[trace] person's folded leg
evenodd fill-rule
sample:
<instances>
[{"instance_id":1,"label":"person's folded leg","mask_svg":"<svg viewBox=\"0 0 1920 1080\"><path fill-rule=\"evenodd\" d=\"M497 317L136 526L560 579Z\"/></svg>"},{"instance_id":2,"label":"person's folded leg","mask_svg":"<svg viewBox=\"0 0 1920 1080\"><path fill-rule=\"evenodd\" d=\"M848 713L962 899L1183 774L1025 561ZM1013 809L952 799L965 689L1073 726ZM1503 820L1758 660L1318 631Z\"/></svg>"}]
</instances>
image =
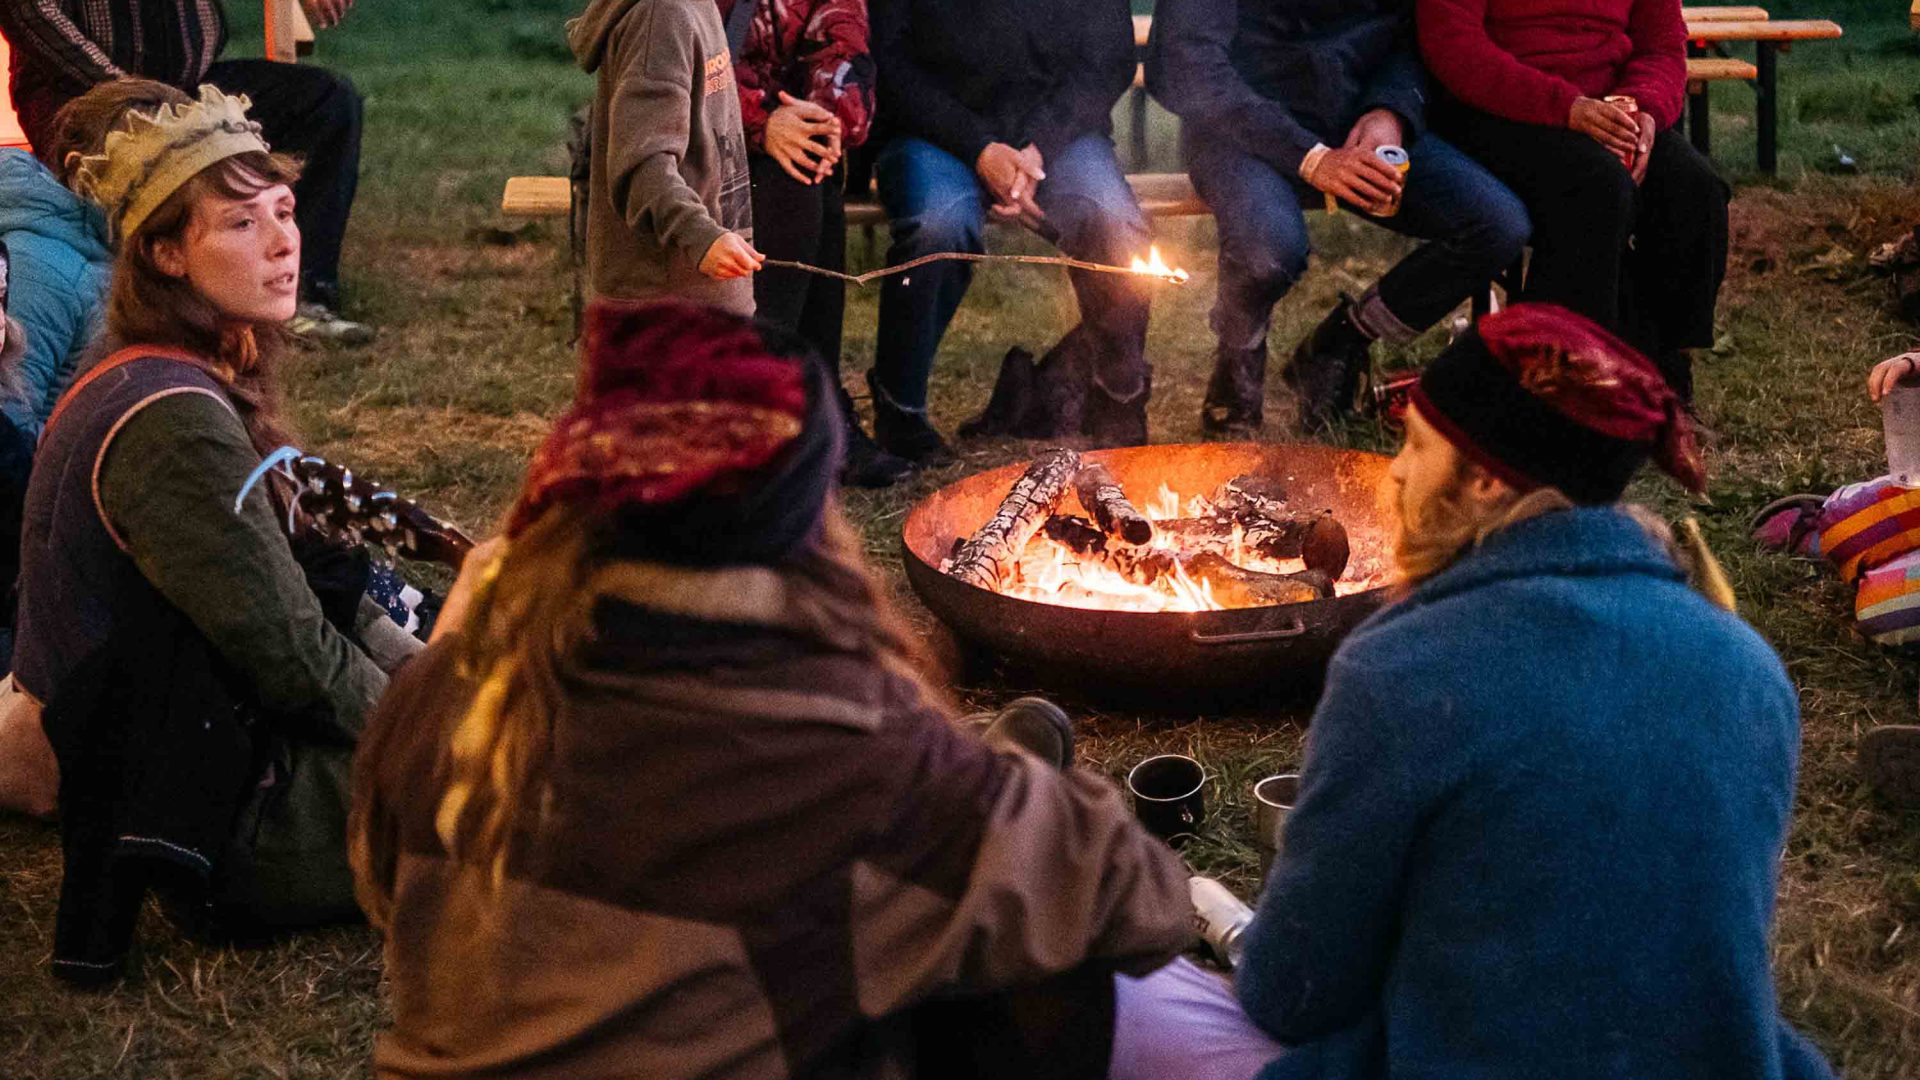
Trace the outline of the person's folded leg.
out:
<instances>
[{"instance_id":1,"label":"person's folded leg","mask_svg":"<svg viewBox=\"0 0 1920 1080\"><path fill-rule=\"evenodd\" d=\"M1531 222L1522 200L1475 161L1436 136L1428 135L1409 148L1412 163L1398 214L1371 220L1393 231L1428 241L1391 268L1356 304L1356 317L1373 338L1399 343L1411 340L1486 285L1521 256L1531 232Z\"/></svg>"},{"instance_id":2,"label":"person's folded leg","mask_svg":"<svg viewBox=\"0 0 1920 1080\"><path fill-rule=\"evenodd\" d=\"M1202 411L1203 426L1215 433L1250 433L1263 423L1269 327L1274 306L1307 271L1310 244L1297 186L1269 165L1232 146L1196 139L1189 146L1189 172L1197 191L1215 215L1219 237L1219 284L1209 323L1217 338L1216 368L1209 382Z\"/></svg>"},{"instance_id":3,"label":"person's folded leg","mask_svg":"<svg viewBox=\"0 0 1920 1080\"><path fill-rule=\"evenodd\" d=\"M1183 957L1143 977L1114 976L1116 996L1115 1029L1109 1080L1250 1080L1287 1050L1249 1020L1225 978L1208 973Z\"/></svg>"}]
</instances>

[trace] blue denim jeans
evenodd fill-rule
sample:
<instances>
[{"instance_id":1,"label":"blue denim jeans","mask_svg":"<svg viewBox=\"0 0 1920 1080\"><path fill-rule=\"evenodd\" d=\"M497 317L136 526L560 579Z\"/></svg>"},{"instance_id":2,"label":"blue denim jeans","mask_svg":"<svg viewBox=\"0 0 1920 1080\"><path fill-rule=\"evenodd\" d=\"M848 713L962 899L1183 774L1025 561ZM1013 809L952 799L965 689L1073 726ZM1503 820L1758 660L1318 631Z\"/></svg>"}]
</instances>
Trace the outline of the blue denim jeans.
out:
<instances>
[{"instance_id":1,"label":"blue denim jeans","mask_svg":"<svg viewBox=\"0 0 1920 1080\"><path fill-rule=\"evenodd\" d=\"M921 139L905 137L891 141L875 162L878 193L892 225L887 262L893 266L936 251L982 252L989 199L971 165ZM1034 195L1045 217L1036 232L1069 256L1089 261L1125 264L1135 255L1144 255L1149 242L1148 227L1107 136L1087 134L1044 163L1045 178ZM925 410L928 381L940 342L971 282L972 266L964 261L943 261L883 280L874 372L876 386L895 407L909 411ZM1070 274L1082 321L1076 331L1094 336L1092 379L1101 390L1123 402L1146 390L1148 370L1144 352L1151 285L1123 276L1073 270Z\"/></svg>"},{"instance_id":2,"label":"blue denim jeans","mask_svg":"<svg viewBox=\"0 0 1920 1080\"><path fill-rule=\"evenodd\" d=\"M1426 135L1407 148L1412 162L1398 214L1385 218L1361 215L1391 230L1428 241L1399 262L1361 299L1358 314L1362 326L1377 338L1408 341L1450 311L1513 262L1527 243L1531 227L1524 203L1481 166L1434 135ZM1210 322L1223 348L1246 350L1264 347L1273 306L1307 270L1310 245L1303 209L1323 206L1322 193L1223 140L1193 139L1188 144L1189 169L1197 191L1215 213L1220 240L1219 289Z\"/></svg>"}]
</instances>

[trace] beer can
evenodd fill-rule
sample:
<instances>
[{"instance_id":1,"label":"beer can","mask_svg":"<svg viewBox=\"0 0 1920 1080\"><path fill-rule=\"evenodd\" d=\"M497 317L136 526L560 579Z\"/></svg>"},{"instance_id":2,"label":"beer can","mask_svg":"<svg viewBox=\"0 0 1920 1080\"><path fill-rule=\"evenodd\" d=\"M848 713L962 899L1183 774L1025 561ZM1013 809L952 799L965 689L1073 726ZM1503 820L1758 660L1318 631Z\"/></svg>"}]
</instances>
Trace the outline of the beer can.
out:
<instances>
[{"instance_id":1,"label":"beer can","mask_svg":"<svg viewBox=\"0 0 1920 1080\"><path fill-rule=\"evenodd\" d=\"M1397 145L1383 145L1376 148L1374 152L1377 159L1402 175L1403 181L1411 169L1410 157L1404 148ZM1381 218L1395 216L1400 208L1401 196L1397 194L1388 206L1378 213Z\"/></svg>"},{"instance_id":2,"label":"beer can","mask_svg":"<svg viewBox=\"0 0 1920 1080\"><path fill-rule=\"evenodd\" d=\"M1189 880L1191 899L1198 933L1218 960L1229 967L1237 967L1244 948L1243 935L1253 919L1253 911L1219 881L1201 876L1192 876Z\"/></svg>"},{"instance_id":3,"label":"beer can","mask_svg":"<svg viewBox=\"0 0 1920 1080\"><path fill-rule=\"evenodd\" d=\"M1601 99L1606 103L1616 106L1633 118L1637 124L1640 110L1636 98L1630 95L1610 95ZM1638 155L1637 149L1633 152L1619 155L1624 166L1630 170L1635 168ZM1636 133L1636 148L1638 137Z\"/></svg>"},{"instance_id":4,"label":"beer can","mask_svg":"<svg viewBox=\"0 0 1920 1080\"><path fill-rule=\"evenodd\" d=\"M1421 376L1420 371L1408 371L1376 377L1371 383L1368 397L1363 403L1368 404L1373 415L1388 429L1397 431L1404 427L1406 414L1411 404L1411 395Z\"/></svg>"}]
</instances>

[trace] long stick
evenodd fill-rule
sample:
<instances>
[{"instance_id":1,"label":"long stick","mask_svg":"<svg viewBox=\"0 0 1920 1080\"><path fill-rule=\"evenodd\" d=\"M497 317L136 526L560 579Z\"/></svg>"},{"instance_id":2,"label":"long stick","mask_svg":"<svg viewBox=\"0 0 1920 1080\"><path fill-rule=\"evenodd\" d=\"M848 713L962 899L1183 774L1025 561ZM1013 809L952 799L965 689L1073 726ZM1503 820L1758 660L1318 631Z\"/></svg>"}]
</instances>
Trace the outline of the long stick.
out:
<instances>
[{"instance_id":1,"label":"long stick","mask_svg":"<svg viewBox=\"0 0 1920 1080\"><path fill-rule=\"evenodd\" d=\"M877 279L907 272L932 262L946 260L981 263L996 262L1057 266L1096 272L1142 276L1173 284L1182 284L1188 279L1183 271L1174 271L1164 274L1143 272L1120 266L1085 261L1062 256L1046 256L972 253L968 252L941 252L922 256L905 263L855 275L828 269L797 261L768 258L763 261L763 267L787 268L838 279L861 287Z\"/></svg>"}]
</instances>

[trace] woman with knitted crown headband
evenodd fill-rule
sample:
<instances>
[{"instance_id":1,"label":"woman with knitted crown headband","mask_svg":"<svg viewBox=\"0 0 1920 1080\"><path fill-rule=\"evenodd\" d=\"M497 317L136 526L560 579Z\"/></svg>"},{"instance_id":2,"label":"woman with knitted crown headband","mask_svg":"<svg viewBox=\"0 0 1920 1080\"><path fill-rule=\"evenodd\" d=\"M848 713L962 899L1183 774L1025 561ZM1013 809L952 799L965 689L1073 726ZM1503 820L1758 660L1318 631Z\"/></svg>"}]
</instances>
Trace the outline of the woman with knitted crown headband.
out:
<instances>
[{"instance_id":1,"label":"woman with knitted crown headband","mask_svg":"<svg viewBox=\"0 0 1920 1080\"><path fill-rule=\"evenodd\" d=\"M247 115L248 101L203 86L197 100L129 114L106 138L104 152L81 161L76 186L101 205L120 248L106 314L107 354L82 371L49 419L27 494L15 673L19 690L45 706L45 728L58 763L65 871L53 959L56 974L81 982L112 978L124 960L141 894L152 884L211 927L285 926L348 916L355 911L344 850L347 766L365 714L387 684L382 662L396 667L405 643L357 588L321 597L308 582L281 521L285 494L254 490L235 513L234 500L265 452L288 441L280 416L280 325L294 314L301 244L293 216L295 165L272 153Z\"/></svg>"}]
</instances>

